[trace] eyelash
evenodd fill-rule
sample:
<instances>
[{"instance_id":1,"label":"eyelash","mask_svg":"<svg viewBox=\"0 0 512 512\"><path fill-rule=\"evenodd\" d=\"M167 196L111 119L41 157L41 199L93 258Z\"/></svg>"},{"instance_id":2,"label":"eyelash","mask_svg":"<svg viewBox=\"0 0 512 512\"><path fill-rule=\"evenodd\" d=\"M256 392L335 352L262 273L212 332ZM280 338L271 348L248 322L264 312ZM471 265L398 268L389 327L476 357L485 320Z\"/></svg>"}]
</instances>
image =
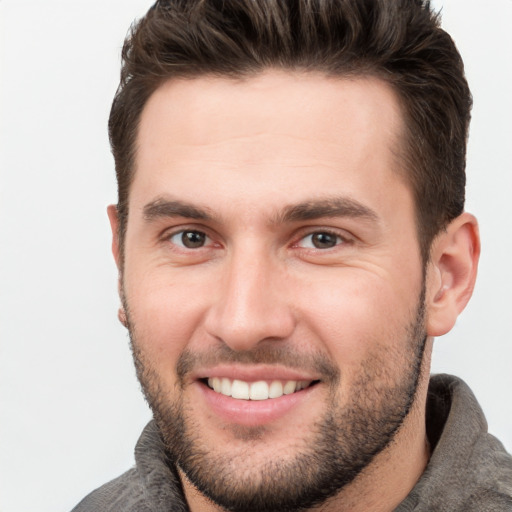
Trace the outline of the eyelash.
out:
<instances>
[{"instance_id":1,"label":"eyelash","mask_svg":"<svg viewBox=\"0 0 512 512\"><path fill-rule=\"evenodd\" d=\"M166 234L164 237L164 240L167 241L183 250L193 250L205 247L207 240L212 241L212 239L203 231L199 229L181 229L181 230ZM182 243L173 242L172 239L180 235L181 235L182 241L183 242L183 238L186 233L191 234L199 235L204 238L205 243L197 247L186 247L185 243Z\"/></svg>"},{"instance_id":2,"label":"eyelash","mask_svg":"<svg viewBox=\"0 0 512 512\"><path fill-rule=\"evenodd\" d=\"M334 231L326 229L317 229L301 236L300 238L294 245L302 249L307 250L314 250L327 251L331 249L334 249L340 245L344 245L350 242L349 238ZM329 237L334 238L334 244L330 247L314 247L313 237L321 235ZM307 238L311 238L311 246L307 247L301 246L301 242L305 241Z\"/></svg>"},{"instance_id":3,"label":"eyelash","mask_svg":"<svg viewBox=\"0 0 512 512\"><path fill-rule=\"evenodd\" d=\"M315 229L308 232L301 233L299 238L291 246L306 251L328 251L342 245L350 244L354 240L333 230L325 229ZM173 246L177 247L181 250L190 251L207 248L213 240L203 229L187 228L167 233L162 237L163 241L170 242ZM334 244L330 247L314 247L314 242L308 247L301 245L306 239L314 237L316 235L320 235L334 238ZM202 244L196 247L187 247L183 241L183 236L188 233L189 234L194 234L204 238ZM181 243L177 241L173 241L173 238L177 237L181 236Z\"/></svg>"}]
</instances>

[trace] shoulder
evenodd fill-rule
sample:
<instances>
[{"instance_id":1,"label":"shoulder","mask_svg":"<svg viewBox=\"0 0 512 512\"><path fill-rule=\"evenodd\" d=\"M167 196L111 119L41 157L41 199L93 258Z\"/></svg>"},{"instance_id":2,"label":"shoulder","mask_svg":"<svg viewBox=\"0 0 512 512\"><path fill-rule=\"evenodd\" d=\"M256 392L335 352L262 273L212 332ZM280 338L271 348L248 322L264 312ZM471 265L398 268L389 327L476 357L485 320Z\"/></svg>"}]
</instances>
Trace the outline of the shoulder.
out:
<instances>
[{"instance_id":1,"label":"shoulder","mask_svg":"<svg viewBox=\"0 0 512 512\"><path fill-rule=\"evenodd\" d=\"M494 511L499 512L507 510L512 511L512 457L504 448L501 442L486 432L475 444L468 462L468 466L473 469L469 473L466 486L474 490L466 501L468 511Z\"/></svg>"},{"instance_id":2,"label":"shoulder","mask_svg":"<svg viewBox=\"0 0 512 512\"><path fill-rule=\"evenodd\" d=\"M144 429L137 443L135 450L135 467L89 494L71 512L187 512L188 508L182 491L181 484L176 468L173 462L168 456L155 423L151 421Z\"/></svg>"},{"instance_id":3,"label":"shoulder","mask_svg":"<svg viewBox=\"0 0 512 512\"><path fill-rule=\"evenodd\" d=\"M144 494L144 490L136 469L132 468L117 478L105 484L88 495L71 511L74 512L151 512L151 509L147 503Z\"/></svg>"},{"instance_id":4,"label":"shoulder","mask_svg":"<svg viewBox=\"0 0 512 512\"><path fill-rule=\"evenodd\" d=\"M431 381L438 392L444 388L444 393L449 395L449 412L445 421L444 429L433 456L438 464L447 470L444 479L445 483L450 481L455 491L457 482L461 487L456 493L462 505L459 510L472 511L495 511L512 510L512 457L505 449L501 442L488 432L485 416L473 393L463 381L451 376L441 375Z\"/></svg>"},{"instance_id":5,"label":"shoulder","mask_svg":"<svg viewBox=\"0 0 512 512\"><path fill-rule=\"evenodd\" d=\"M474 395L466 384L460 379L447 375L438 375L431 378L427 408L427 434L432 450L430 461L424 473L410 494L395 511L436 512L446 511L457 512L497 512L512 511L512 458L498 440L488 432L486 419Z\"/></svg>"}]
</instances>

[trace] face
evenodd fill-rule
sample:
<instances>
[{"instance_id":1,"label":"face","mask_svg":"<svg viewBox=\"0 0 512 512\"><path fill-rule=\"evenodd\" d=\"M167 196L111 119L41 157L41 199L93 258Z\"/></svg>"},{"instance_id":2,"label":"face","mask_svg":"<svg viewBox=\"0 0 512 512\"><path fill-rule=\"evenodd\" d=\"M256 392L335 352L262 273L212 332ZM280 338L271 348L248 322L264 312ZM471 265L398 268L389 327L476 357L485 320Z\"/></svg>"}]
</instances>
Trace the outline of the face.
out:
<instances>
[{"instance_id":1,"label":"face","mask_svg":"<svg viewBox=\"0 0 512 512\"><path fill-rule=\"evenodd\" d=\"M190 482L225 509L242 511L297 510L319 503L343 487L388 446L410 410L417 385L425 338L423 311L424 283L411 190L401 177L398 157L402 120L397 99L385 84L375 79L337 80L315 75L270 72L242 81L207 77L166 83L152 95L142 114L134 181L131 188L122 280L122 293L138 374L166 444Z\"/></svg>"}]
</instances>

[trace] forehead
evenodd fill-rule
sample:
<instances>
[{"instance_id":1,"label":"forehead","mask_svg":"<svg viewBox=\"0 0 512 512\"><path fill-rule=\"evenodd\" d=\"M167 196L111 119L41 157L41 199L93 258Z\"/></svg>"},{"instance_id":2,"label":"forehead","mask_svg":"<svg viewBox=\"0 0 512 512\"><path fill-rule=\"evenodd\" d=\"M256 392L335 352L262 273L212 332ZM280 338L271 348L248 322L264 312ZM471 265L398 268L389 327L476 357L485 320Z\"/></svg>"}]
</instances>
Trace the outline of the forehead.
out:
<instances>
[{"instance_id":1,"label":"forehead","mask_svg":"<svg viewBox=\"0 0 512 512\"><path fill-rule=\"evenodd\" d=\"M171 193L188 183L194 185L196 197L204 193L210 202L214 190L230 188L245 200L258 202L259 197L278 197L268 189L286 191L281 201L296 194L297 202L322 190L328 192L335 182L343 185L348 195L373 181L378 196L382 187L400 186L398 153L403 124L399 103L393 90L383 81L373 78L339 79L313 73L268 71L259 75L243 79L210 77L170 80L157 89L147 102L141 117L137 142L136 169L131 195L139 195L149 199L151 195Z\"/></svg>"},{"instance_id":2,"label":"forehead","mask_svg":"<svg viewBox=\"0 0 512 512\"><path fill-rule=\"evenodd\" d=\"M156 90L149 99L142 113L138 140L141 150L151 145L153 131L165 132L178 144L182 142L200 145L218 142L227 135L227 127L235 136L254 135L255 130L261 129L261 133L270 137L277 132L303 137L311 135L341 144L355 128L356 134L363 144L366 139L378 135L384 137L396 137L401 132L402 118L397 98L393 90L386 82L372 77L340 78L328 77L320 73L290 72L274 70L245 78L213 77L206 76L190 79L176 79L167 81ZM337 129L333 131L333 124L337 124Z\"/></svg>"}]
</instances>

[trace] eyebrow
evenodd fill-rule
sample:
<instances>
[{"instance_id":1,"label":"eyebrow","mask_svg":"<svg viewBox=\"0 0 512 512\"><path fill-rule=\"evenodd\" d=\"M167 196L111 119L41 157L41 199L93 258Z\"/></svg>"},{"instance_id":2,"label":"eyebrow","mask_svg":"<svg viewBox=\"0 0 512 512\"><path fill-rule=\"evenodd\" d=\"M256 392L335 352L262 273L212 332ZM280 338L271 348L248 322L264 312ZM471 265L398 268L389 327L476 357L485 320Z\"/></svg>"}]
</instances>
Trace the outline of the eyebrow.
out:
<instances>
[{"instance_id":1,"label":"eyebrow","mask_svg":"<svg viewBox=\"0 0 512 512\"><path fill-rule=\"evenodd\" d=\"M275 220L276 223L285 222L292 222L313 220L326 217L341 217L358 218L376 222L379 218L375 211L355 200L348 197L336 197L317 200L312 200L285 207Z\"/></svg>"},{"instance_id":2,"label":"eyebrow","mask_svg":"<svg viewBox=\"0 0 512 512\"><path fill-rule=\"evenodd\" d=\"M322 199L314 199L286 206L271 219L273 224L287 223L305 221L331 217L342 217L357 218L377 222L379 217L375 211L355 200L348 197L334 197ZM145 205L143 209L144 219L149 222L161 218L183 217L198 220L214 221L215 217L208 208L202 208L187 202L179 200L168 199L160 197Z\"/></svg>"},{"instance_id":3,"label":"eyebrow","mask_svg":"<svg viewBox=\"0 0 512 512\"><path fill-rule=\"evenodd\" d=\"M144 206L143 211L144 219L149 222L161 218L181 217L199 220L213 220L213 217L208 209L200 208L184 201L176 200L171 200L163 198L158 198Z\"/></svg>"}]
</instances>

